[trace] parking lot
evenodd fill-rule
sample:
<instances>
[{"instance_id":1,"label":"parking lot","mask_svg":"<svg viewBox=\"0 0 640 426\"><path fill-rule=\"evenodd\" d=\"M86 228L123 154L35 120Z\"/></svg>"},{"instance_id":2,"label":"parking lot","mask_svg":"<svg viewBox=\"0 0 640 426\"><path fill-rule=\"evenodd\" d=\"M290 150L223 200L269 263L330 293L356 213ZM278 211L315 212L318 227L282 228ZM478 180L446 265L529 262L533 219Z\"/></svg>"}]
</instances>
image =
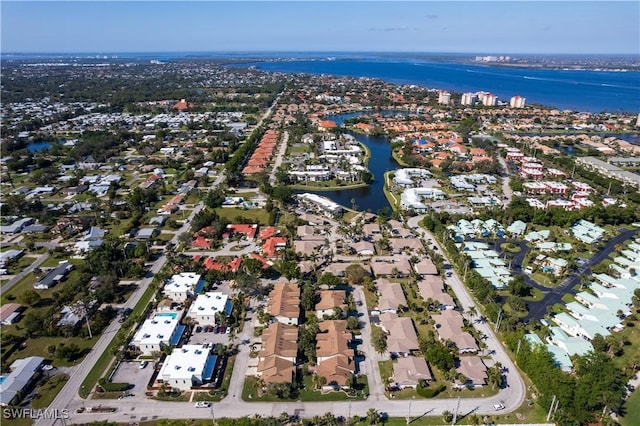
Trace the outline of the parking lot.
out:
<instances>
[{"instance_id":1,"label":"parking lot","mask_svg":"<svg viewBox=\"0 0 640 426\"><path fill-rule=\"evenodd\" d=\"M140 397L144 398L147 390L147 385L153 374L153 361L149 360L148 365L144 368L140 368L140 361L121 362L112 378L112 382L130 383L134 386L128 391L134 394L134 397Z\"/></svg>"},{"instance_id":2,"label":"parking lot","mask_svg":"<svg viewBox=\"0 0 640 426\"><path fill-rule=\"evenodd\" d=\"M220 343L225 345L229 343L229 339L230 335L225 333L216 333L212 331L205 331L207 326L195 327L188 344L197 344L216 343ZM202 328L200 332L197 332L198 328Z\"/></svg>"}]
</instances>

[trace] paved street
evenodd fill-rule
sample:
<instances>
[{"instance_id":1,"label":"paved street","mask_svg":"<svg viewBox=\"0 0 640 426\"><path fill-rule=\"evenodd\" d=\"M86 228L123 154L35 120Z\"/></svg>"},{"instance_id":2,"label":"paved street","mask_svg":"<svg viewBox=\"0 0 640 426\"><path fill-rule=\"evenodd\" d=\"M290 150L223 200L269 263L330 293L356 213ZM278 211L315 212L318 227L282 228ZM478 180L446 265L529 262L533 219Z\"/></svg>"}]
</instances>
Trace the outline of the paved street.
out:
<instances>
[{"instance_id":1,"label":"paved street","mask_svg":"<svg viewBox=\"0 0 640 426\"><path fill-rule=\"evenodd\" d=\"M241 393L249 359L250 344L240 343L228 395L222 402L213 404L212 410L195 409L192 402L178 403L167 403L148 399L99 401L93 400L82 401L76 393L81 382L115 333L119 323L112 323L94 349L72 374L68 383L52 404L51 408L68 408L72 414L69 423L82 423L100 420L123 422L150 420L154 418L210 418L213 414L218 417L238 417L250 414L270 415L277 416L283 412L308 417L331 412L337 415L364 415L368 409L373 408L390 416L404 417L411 411L412 416L441 414L445 410L456 411L457 399L417 400L405 401L387 400L384 394L384 387L380 377L378 366L379 356L373 349L371 345L367 307L364 302L358 309L363 326L363 342L359 348L367 354L361 371L369 377L370 397L365 401L341 402L310 402L254 403L241 401ZM488 323L474 325L480 332L486 334L488 349L496 351L492 361L501 363L507 368L506 377L508 386L493 397L460 399L459 413L463 415L473 412L480 414L495 414L494 404L503 403L506 407L502 414L517 409L524 400L525 394L524 384L516 368L507 355ZM475 304L455 272L448 280L456 293L463 310L467 311ZM96 407L100 405L116 407L117 411L113 413L90 413L76 414L76 410L81 407ZM250 313L252 320L245 323L245 327L235 341L242 342L253 338L254 313ZM152 278L145 279L138 290L126 304L133 307ZM153 272L158 272L167 259L163 256L154 263ZM355 288L355 299L365 301L362 288ZM419 230L432 246L435 241L429 233ZM36 425L54 424L52 420L39 420ZM410 226L416 226L421 217L410 219ZM203 205L199 204L192 214L196 214Z\"/></svg>"},{"instance_id":2,"label":"paved street","mask_svg":"<svg viewBox=\"0 0 640 426\"><path fill-rule=\"evenodd\" d=\"M365 358L360 367L361 369L360 373L367 375L369 387L370 400L379 401L387 398L384 394L384 387L379 370L379 366L378 362L382 360L373 347L371 339L371 326L369 318L369 309L374 307L367 307L365 299L364 292L361 286L354 287L354 299L358 306L358 301L363 303L357 307L359 316L358 318L361 324L361 333L360 337L363 343L357 348L365 353Z\"/></svg>"},{"instance_id":3,"label":"paved street","mask_svg":"<svg viewBox=\"0 0 640 426\"><path fill-rule=\"evenodd\" d=\"M79 408L85 402L77 395L82 383L116 334L121 325L117 319L114 319L105 330L89 353L70 375L69 380L60 392L49 406L49 408L60 409L71 407ZM168 259L165 254L161 254L151 267L146 277L140 281L138 286L123 306L133 309L141 298L145 291L152 281L154 276L160 271ZM185 222L180 231L172 240L175 245L178 241L178 235L188 230L190 221L205 205L201 202L194 208L189 217L189 222ZM38 426L53 424L52 420L40 419L34 424Z\"/></svg>"},{"instance_id":4,"label":"paved street","mask_svg":"<svg viewBox=\"0 0 640 426\"><path fill-rule=\"evenodd\" d=\"M28 266L22 271L14 276L0 289L0 293L4 294L20 281L26 276L48 259L49 255L48 253L44 253L46 254L39 255L37 259Z\"/></svg>"}]
</instances>

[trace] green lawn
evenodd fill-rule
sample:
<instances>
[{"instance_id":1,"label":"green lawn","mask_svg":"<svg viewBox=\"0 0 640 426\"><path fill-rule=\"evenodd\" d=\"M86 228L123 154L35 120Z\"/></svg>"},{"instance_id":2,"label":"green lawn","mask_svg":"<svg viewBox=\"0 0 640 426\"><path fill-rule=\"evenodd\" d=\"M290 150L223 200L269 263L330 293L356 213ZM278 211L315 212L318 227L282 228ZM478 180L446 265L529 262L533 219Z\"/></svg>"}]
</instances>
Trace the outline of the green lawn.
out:
<instances>
[{"instance_id":1,"label":"green lawn","mask_svg":"<svg viewBox=\"0 0 640 426\"><path fill-rule=\"evenodd\" d=\"M531 274L531 278L533 279L541 285L548 288L554 288L558 285L554 282L554 279L547 274L546 274L539 272L535 272Z\"/></svg>"},{"instance_id":2,"label":"green lawn","mask_svg":"<svg viewBox=\"0 0 640 426\"><path fill-rule=\"evenodd\" d=\"M349 397L346 392L340 391L336 391L323 394L318 391L312 390L312 380L310 375L304 377L305 388L300 391L299 396L294 399L304 401L333 401L356 400L363 400L365 395L369 393L367 376L359 376L355 389L357 393L355 397ZM258 398L258 382L256 377L246 376L242 393L242 400L249 402L275 402L284 401L271 394L264 394ZM294 400L293 398L288 400Z\"/></svg>"},{"instance_id":3,"label":"green lawn","mask_svg":"<svg viewBox=\"0 0 640 426\"><path fill-rule=\"evenodd\" d=\"M625 415L620 420L621 426L636 426L640 425L640 390L635 390L626 401L623 407Z\"/></svg>"},{"instance_id":4,"label":"green lawn","mask_svg":"<svg viewBox=\"0 0 640 426\"><path fill-rule=\"evenodd\" d=\"M392 360L388 360L386 361L381 361L378 363L379 365L380 374L382 381L383 384L388 383L388 379L392 376L393 372L393 362Z\"/></svg>"},{"instance_id":5,"label":"green lawn","mask_svg":"<svg viewBox=\"0 0 640 426\"><path fill-rule=\"evenodd\" d=\"M237 208L218 208L214 210L221 218L225 218L232 222L236 222L236 218L240 217L251 222L260 224L261 225L268 225L269 214L266 210L262 209L248 209L248 210Z\"/></svg>"},{"instance_id":6,"label":"green lawn","mask_svg":"<svg viewBox=\"0 0 640 426\"><path fill-rule=\"evenodd\" d=\"M334 391L326 393L322 393L318 391L313 390L312 377L309 375L304 378L305 389L300 392L299 399L304 402L323 401L333 401L356 400L364 400L364 395L368 395L369 391L368 386L368 381L366 376L359 376L356 384L354 388L356 391L356 396L349 396L345 391Z\"/></svg>"},{"instance_id":7,"label":"green lawn","mask_svg":"<svg viewBox=\"0 0 640 426\"><path fill-rule=\"evenodd\" d=\"M49 378L45 384L39 389L33 399L31 404L34 409L38 409L47 407L66 383L69 378L69 376L65 374L59 374Z\"/></svg>"},{"instance_id":8,"label":"green lawn","mask_svg":"<svg viewBox=\"0 0 640 426\"><path fill-rule=\"evenodd\" d=\"M51 345L56 346L61 343L68 344L75 343L82 349L88 350L93 347L98 337L94 336L93 340L80 337L74 337L70 338L60 337L40 337L33 339L28 339L26 345L22 348L17 349L7 360L10 363L19 358L23 358L31 356L39 356L50 359L53 358L53 362L55 366L71 366L80 362L82 358L75 361L70 361L56 357L52 357L47 350L47 347ZM10 326L3 326L3 332L8 333L17 334L19 333L10 328L16 325Z\"/></svg>"},{"instance_id":9,"label":"green lawn","mask_svg":"<svg viewBox=\"0 0 640 426\"><path fill-rule=\"evenodd\" d=\"M287 149L287 153L303 153L310 152L311 150L309 145L289 145Z\"/></svg>"}]
</instances>

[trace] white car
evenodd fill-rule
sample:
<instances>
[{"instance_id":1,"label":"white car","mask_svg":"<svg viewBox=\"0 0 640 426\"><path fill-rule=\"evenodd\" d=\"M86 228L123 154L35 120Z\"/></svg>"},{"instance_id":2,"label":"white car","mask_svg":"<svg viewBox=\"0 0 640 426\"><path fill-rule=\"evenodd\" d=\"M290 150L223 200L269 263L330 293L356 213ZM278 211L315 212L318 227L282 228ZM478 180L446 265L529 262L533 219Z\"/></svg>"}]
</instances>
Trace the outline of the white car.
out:
<instances>
[{"instance_id":1,"label":"white car","mask_svg":"<svg viewBox=\"0 0 640 426\"><path fill-rule=\"evenodd\" d=\"M505 408L505 406L501 403L497 404L494 404L493 406L496 411L499 411Z\"/></svg>"},{"instance_id":2,"label":"white car","mask_svg":"<svg viewBox=\"0 0 640 426\"><path fill-rule=\"evenodd\" d=\"M195 407L198 408L209 408L211 405L211 403L204 401L199 401L195 403Z\"/></svg>"}]
</instances>

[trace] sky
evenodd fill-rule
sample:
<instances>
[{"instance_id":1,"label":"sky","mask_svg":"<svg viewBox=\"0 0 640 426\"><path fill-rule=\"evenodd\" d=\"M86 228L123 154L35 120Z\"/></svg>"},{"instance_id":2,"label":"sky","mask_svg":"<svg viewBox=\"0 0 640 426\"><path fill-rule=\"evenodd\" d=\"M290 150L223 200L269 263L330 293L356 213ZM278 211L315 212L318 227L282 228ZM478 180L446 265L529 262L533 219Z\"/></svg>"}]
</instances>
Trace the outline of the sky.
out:
<instances>
[{"instance_id":1,"label":"sky","mask_svg":"<svg viewBox=\"0 0 640 426\"><path fill-rule=\"evenodd\" d=\"M68 53L165 52L348 51L391 52L473 52L513 54L541 53L590 54L640 54L640 1L406 1L288 1L131 1L2 1L0 5L0 52L5 53Z\"/></svg>"}]
</instances>

